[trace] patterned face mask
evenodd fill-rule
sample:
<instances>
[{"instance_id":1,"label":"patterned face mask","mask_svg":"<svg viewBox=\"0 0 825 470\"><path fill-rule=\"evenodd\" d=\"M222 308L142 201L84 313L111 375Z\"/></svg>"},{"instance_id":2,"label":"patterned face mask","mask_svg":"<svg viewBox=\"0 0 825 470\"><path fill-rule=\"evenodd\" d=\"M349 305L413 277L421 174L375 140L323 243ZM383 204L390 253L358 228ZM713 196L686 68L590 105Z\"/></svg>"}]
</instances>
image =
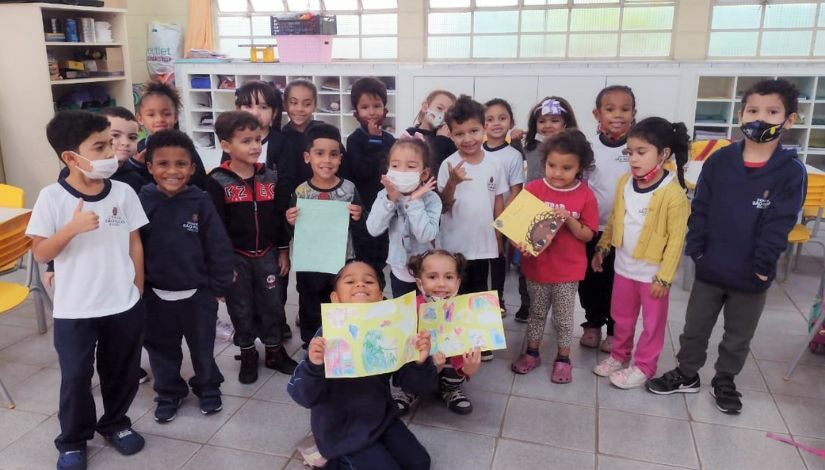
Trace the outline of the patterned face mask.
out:
<instances>
[{"instance_id":1,"label":"patterned face mask","mask_svg":"<svg viewBox=\"0 0 825 470\"><path fill-rule=\"evenodd\" d=\"M765 143L773 141L779 138L784 128L787 118L778 124L773 124L758 120L740 124L740 129L747 139L757 143Z\"/></svg>"}]
</instances>

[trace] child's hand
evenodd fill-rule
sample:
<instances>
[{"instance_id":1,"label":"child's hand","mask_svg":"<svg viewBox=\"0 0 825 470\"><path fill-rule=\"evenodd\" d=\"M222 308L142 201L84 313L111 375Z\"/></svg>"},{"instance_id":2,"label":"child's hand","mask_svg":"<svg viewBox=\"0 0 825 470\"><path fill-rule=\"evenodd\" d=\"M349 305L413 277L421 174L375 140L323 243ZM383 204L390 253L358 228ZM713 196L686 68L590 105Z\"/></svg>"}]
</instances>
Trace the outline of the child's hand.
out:
<instances>
[{"instance_id":1,"label":"child's hand","mask_svg":"<svg viewBox=\"0 0 825 470\"><path fill-rule=\"evenodd\" d=\"M465 161L463 160L454 167L448 162L447 162L449 174L448 183L451 182L455 186L463 182L472 180L472 178L467 177L466 171L463 167Z\"/></svg>"},{"instance_id":2,"label":"child's hand","mask_svg":"<svg viewBox=\"0 0 825 470\"><path fill-rule=\"evenodd\" d=\"M290 268L289 250L280 250L278 255L279 271L279 276L283 277L288 275Z\"/></svg>"},{"instance_id":3,"label":"child's hand","mask_svg":"<svg viewBox=\"0 0 825 470\"><path fill-rule=\"evenodd\" d=\"M598 250L594 255L591 261L591 269L595 272L603 272L603 267L602 267L604 259L604 254Z\"/></svg>"},{"instance_id":4,"label":"child's hand","mask_svg":"<svg viewBox=\"0 0 825 470\"><path fill-rule=\"evenodd\" d=\"M473 375L480 369L481 361L481 351L480 347L476 346L472 351L467 352L463 354L463 364L462 371L465 375L469 377Z\"/></svg>"},{"instance_id":5,"label":"child's hand","mask_svg":"<svg viewBox=\"0 0 825 470\"><path fill-rule=\"evenodd\" d=\"M513 128L510 133L511 141L512 142L517 141L521 141L524 135L524 131L522 129L518 128Z\"/></svg>"},{"instance_id":6,"label":"child's hand","mask_svg":"<svg viewBox=\"0 0 825 470\"><path fill-rule=\"evenodd\" d=\"M146 151L144 148L144 150L132 156L132 159L142 164L145 164L145 157Z\"/></svg>"},{"instance_id":7,"label":"child's hand","mask_svg":"<svg viewBox=\"0 0 825 470\"><path fill-rule=\"evenodd\" d=\"M662 285L654 282L655 283L651 283L650 293L651 297L656 299L663 298L668 292L669 288Z\"/></svg>"},{"instance_id":8,"label":"child's hand","mask_svg":"<svg viewBox=\"0 0 825 470\"><path fill-rule=\"evenodd\" d=\"M313 365L320 366L324 364L325 340L323 337L318 336L313 338L310 342L307 349L308 353L308 359Z\"/></svg>"},{"instance_id":9,"label":"child's hand","mask_svg":"<svg viewBox=\"0 0 825 470\"><path fill-rule=\"evenodd\" d=\"M71 220L69 224L71 231L76 235L78 234L95 230L99 227L99 216L93 211L82 211L84 203L83 198L78 198L78 203L75 209Z\"/></svg>"},{"instance_id":10,"label":"child's hand","mask_svg":"<svg viewBox=\"0 0 825 470\"><path fill-rule=\"evenodd\" d=\"M361 220L360 219L362 215L362 210L361 206L353 204L348 204L348 208L352 219L355 221Z\"/></svg>"},{"instance_id":11,"label":"child's hand","mask_svg":"<svg viewBox=\"0 0 825 470\"><path fill-rule=\"evenodd\" d=\"M410 200L416 200L422 197L426 193L434 190L436 186L436 181L434 178L430 178L423 184L418 187L410 196Z\"/></svg>"},{"instance_id":12,"label":"child's hand","mask_svg":"<svg viewBox=\"0 0 825 470\"><path fill-rule=\"evenodd\" d=\"M417 364L423 364L426 360L430 353L431 346L430 333L429 331L422 331L418 333L416 343L416 348L419 352L419 357L416 361Z\"/></svg>"},{"instance_id":13,"label":"child's hand","mask_svg":"<svg viewBox=\"0 0 825 470\"><path fill-rule=\"evenodd\" d=\"M440 351L433 355L433 362L436 367L437 371L440 373L443 369L446 363L446 357L444 353Z\"/></svg>"},{"instance_id":14,"label":"child's hand","mask_svg":"<svg viewBox=\"0 0 825 470\"><path fill-rule=\"evenodd\" d=\"M386 175L382 175L380 180L387 192L387 196L390 201L395 202L400 195L400 193L395 186L391 183L389 179Z\"/></svg>"},{"instance_id":15,"label":"child's hand","mask_svg":"<svg viewBox=\"0 0 825 470\"><path fill-rule=\"evenodd\" d=\"M448 125L444 124L442 124L436 131L436 135L446 137L451 139L451 135L450 130Z\"/></svg>"},{"instance_id":16,"label":"child's hand","mask_svg":"<svg viewBox=\"0 0 825 470\"><path fill-rule=\"evenodd\" d=\"M381 136L382 134L382 130L380 126L378 125L377 121L368 121L367 126L368 134L372 136Z\"/></svg>"},{"instance_id":17,"label":"child's hand","mask_svg":"<svg viewBox=\"0 0 825 470\"><path fill-rule=\"evenodd\" d=\"M529 257L533 257L533 254L529 250L527 245L523 243L519 243L519 244L514 243L514 244L520 251L522 255L522 256Z\"/></svg>"},{"instance_id":18,"label":"child's hand","mask_svg":"<svg viewBox=\"0 0 825 470\"><path fill-rule=\"evenodd\" d=\"M291 207L293 208L289 208L286 212L286 218L287 222L291 225L295 225L296 222L299 214L299 208L297 207Z\"/></svg>"},{"instance_id":19,"label":"child's hand","mask_svg":"<svg viewBox=\"0 0 825 470\"><path fill-rule=\"evenodd\" d=\"M44 286L48 288L52 288L53 287L54 277L54 272L52 271L46 271L48 272L44 272L41 276L41 280Z\"/></svg>"}]
</instances>

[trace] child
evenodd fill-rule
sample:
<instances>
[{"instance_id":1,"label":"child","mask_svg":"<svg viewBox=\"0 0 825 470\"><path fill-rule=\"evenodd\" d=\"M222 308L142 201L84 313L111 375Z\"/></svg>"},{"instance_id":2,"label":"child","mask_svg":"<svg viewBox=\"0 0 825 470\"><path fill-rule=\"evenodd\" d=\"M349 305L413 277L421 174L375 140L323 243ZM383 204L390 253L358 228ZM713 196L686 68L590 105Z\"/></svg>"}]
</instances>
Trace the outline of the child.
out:
<instances>
[{"instance_id":1,"label":"child","mask_svg":"<svg viewBox=\"0 0 825 470\"><path fill-rule=\"evenodd\" d=\"M283 300L277 287L279 277L289 272L288 237L284 223L283 205L277 199L279 182L274 171L258 162L261 151L260 121L248 112L233 111L220 114L214 126L222 149L230 155L230 160L213 170L208 181L207 187L235 250L234 281L226 297L227 308L235 330L234 342L240 349L241 365L238 378L242 384L254 383L258 377L258 353L255 347L255 339L259 338L265 347L265 366L285 374L292 374L296 364L285 351L283 333L286 322Z\"/></svg>"},{"instance_id":2,"label":"child","mask_svg":"<svg viewBox=\"0 0 825 470\"><path fill-rule=\"evenodd\" d=\"M387 113L387 92L385 84L379 79L372 77L363 77L353 83L350 96L354 115L360 125L347 139L345 161L349 177L358 189L365 207L372 208L377 195L382 188L382 175L387 166L387 155L395 140L393 136L382 129L381 125ZM382 231L374 235L365 231L356 231L353 235L354 249L359 258L372 264L383 280L383 269L388 256L389 238Z\"/></svg>"},{"instance_id":3,"label":"child","mask_svg":"<svg viewBox=\"0 0 825 470\"><path fill-rule=\"evenodd\" d=\"M540 144L564 129L569 128L577 128L577 122L571 105L563 98L555 96L545 98L531 109L528 119L528 130L524 137L524 153L526 172L525 181L530 181L544 177L545 172L544 165L544 158L540 148ZM514 321L527 324L529 313L530 304L526 281L522 269L519 273L519 292L521 300L521 305L515 316Z\"/></svg>"},{"instance_id":4,"label":"child","mask_svg":"<svg viewBox=\"0 0 825 470\"><path fill-rule=\"evenodd\" d=\"M55 285L54 310L54 345L58 355L61 375L59 417L61 432L54 442L60 453L57 463L57 470L82 470L86 468L86 445L97 430L120 454L131 455L143 449L145 439L132 429L127 412L137 392L145 310L140 298L143 288L143 252L138 230L147 220L136 194L126 184L108 179L117 170L118 164L112 153L109 123L105 117L83 111L60 111L49 123L46 130L47 138L60 159L69 169L69 175L41 191L34 206L26 233L32 240L32 252L37 263L53 261L61 279ZM104 412L96 424L96 411L91 388L95 362L100 378Z\"/></svg>"},{"instance_id":5,"label":"child","mask_svg":"<svg viewBox=\"0 0 825 470\"><path fill-rule=\"evenodd\" d=\"M765 80L755 84L744 93L739 117L741 129L746 139L717 151L704 165L698 181L689 220L685 252L696 262L696 277L689 301L675 369L647 382L648 390L659 395L677 392L699 392L698 370L705 364L708 341L720 311L724 307L724 335L720 344L712 392L718 409L724 413L737 414L742 410L741 393L736 390L734 379L741 370L749 352L749 346L766 301L766 292L775 276L778 258L786 248L788 234L795 223L804 198L807 180L805 168L793 149L786 149L778 142L782 132L791 127L797 118L798 90L786 80Z\"/></svg>"},{"instance_id":6,"label":"child","mask_svg":"<svg viewBox=\"0 0 825 470\"><path fill-rule=\"evenodd\" d=\"M218 306L216 298L224 298L232 283L234 258L231 244L221 221L208 194L187 184L195 169L193 161L194 145L187 135L174 129L156 132L148 144L145 157L148 169L157 183L145 186L139 196L150 222L140 230L144 247L147 290L144 297L147 313L145 344L154 376L156 399L155 420L161 424L172 421L190 387L199 400L200 409L205 416L222 410L220 385L224 380L214 359L215 328ZM182 356L181 339L186 340L195 375L187 383L180 375Z\"/></svg>"},{"instance_id":7,"label":"child","mask_svg":"<svg viewBox=\"0 0 825 470\"><path fill-rule=\"evenodd\" d=\"M594 271L601 272L604 257L615 247L615 275L611 306L611 316L614 321L614 338L611 355L593 368L595 374L608 378L612 384L623 389L640 387L655 374L658 360L664 341L667 321L669 288L677 269L682 254L689 212L689 206L685 193L683 170L688 158L689 147L687 130L682 122L673 124L662 118L653 117L642 120L628 134L627 147L631 172L620 179L616 191L612 212L591 264ZM643 329L637 343L632 365L627 364L631 357L635 330L640 308L643 316ZM671 157L676 157L676 176L662 168Z\"/></svg>"},{"instance_id":8,"label":"child","mask_svg":"<svg viewBox=\"0 0 825 470\"><path fill-rule=\"evenodd\" d=\"M342 161L340 132L334 126L324 123L320 123L308 129L306 135L307 147L304 154L305 163L312 169L312 177L297 187L293 196L290 207L286 212L286 221L293 226L300 216L297 199L306 199L340 201L347 201L351 218L350 235L354 229L354 222L359 222L362 217L362 207L359 194L352 182L337 176ZM308 345L321 325L321 303L329 303L333 275L325 273L299 272L296 276L296 286L299 296L299 311L301 336L304 346ZM351 235L347 242L348 254L352 253Z\"/></svg>"},{"instance_id":9,"label":"child","mask_svg":"<svg viewBox=\"0 0 825 470\"><path fill-rule=\"evenodd\" d=\"M275 146L268 146L271 137L281 132L281 123L283 107L281 92L270 83L260 80L254 80L244 84L239 88L235 90L235 110L248 112L257 118L260 122L262 135L262 152L258 163L274 162L278 156L269 154L275 150ZM224 152L221 158L221 164L229 159L229 155ZM277 171L277 168L271 167Z\"/></svg>"},{"instance_id":10,"label":"child","mask_svg":"<svg viewBox=\"0 0 825 470\"><path fill-rule=\"evenodd\" d=\"M378 194L367 219L366 224L369 233L375 237L388 232L389 248L386 263L390 265L391 271L390 278L393 297L399 297L416 289L415 279L407 267L409 257L427 251L438 235L442 204L438 194L433 191L436 183L430 174L429 155L429 147L423 139L413 138L402 138L393 145L389 153L389 170L380 178L384 188Z\"/></svg>"},{"instance_id":11,"label":"child","mask_svg":"<svg viewBox=\"0 0 825 470\"><path fill-rule=\"evenodd\" d=\"M413 470L424 470L430 468L430 458L426 450L398 417L390 394L390 377L395 378L405 391L417 394L431 393L435 391L437 371L430 356L430 333L420 332L416 343L419 359L405 365L395 373L352 379L339 379L327 380L324 375L324 358L325 342L319 331L309 344L306 360L300 363L288 385L287 391L298 404L311 410L311 429L321 455L329 461L325 468L361 468L380 469L401 468ZM353 261L344 266L335 278L331 299L333 303L358 303L377 302L382 299L376 271L368 263Z\"/></svg>"},{"instance_id":12,"label":"child","mask_svg":"<svg viewBox=\"0 0 825 470\"><path fill-rule=\"evenodd\" d=\"M586 177L588 184L596 195L599 207L599 231L587 245L587 260L591 259L595 253L597 244L609 219L613 204L613 199L619 178L626 173L628 157L624 153L627 133L634 122L636 111L635 97L629 86L611 85L598 93L593 114L598 122L598 138L593 144L593 152L595 156L595 167ZM583 346L593 348L599 347L603 352L610 352L614 330L614 323L610 316L610 306L614 273L614 254L605 255L602 272L594 272L588 264L585 278L579 285L578 291L581 304L585 311L585 322L581 325L584 331L579 343ZM607 325L606 338L602 342L601 327Z\"/></svg>"},{"instance_id":13,"label":"child","mask_svg":"<svg viewBox=\"0 0 825 470\"><path fill-rule=\"evenodd\" d=\"M514 122L512 108L508 102L500 98L496 98L485 103L485 129L487 140L483 145L485 152L499 162L504 170L508 190L503 194L504 208L515 198L522 189L525 175L522 155L517 149L506 142L507 133L513 128ZM502 246L500 257L494 259L490 265L492 286L498 293L502 316L506 315L506 310L504 296L504 287L506 275L507 259Z\"/></svg>"},{"instance_id":14,"label":"child","mask_svg":"<svg viewBox=\"0 0 825 470\"><path fill-rule=\"evenodd\" d=\"M412 256L409 261L409 270L414 274L417 285L421 293L416 300L417 307L423 303L441 300L453 297L457 294L466 260L460 253L453 254L443 250L429 250L423 254ZM439 393L449 410L461 415L470 414L473 409L471 401L464 394L461 385L479 370L481 362L481 353L478 347L462 355L446 358L439 352L434 357L434 361L439 371ZM401 390L393 393L393 397L399 409L399 414L403 416L408 412L417 396Z\"/></svg>"},{"instance_id":15,"label":"child","mask_svg":"<svg viewBox=\"0 0 825 470\"><path fill-rule=\"evenodd\" d=\"M134 115L126 108L116 106L102 109L99 113L106 116L110 124L110 129L114 154L118 161L118 169L112 177L113 180L124 182L129 185L137 194L144 183L142 178L127 161L137 153L137 149L139 125Z\"/></svg>"},{"instance_id":16,"label":"child","mask_svg":"<svg viewBox=\"0 0 825 470\"><path fill-rule=\"evenodd\" d=\"M598 224L598 208L595 196L587 184L582 183L583 174L592 168L594 158L591 146L581 132L575 129L567 129L557 134L541 146L545 157L545 178L527 183L525 189L549 206L560 212L565 221L547 248L534 258L522 249L522 267L527 283L530 299L530 309L527 333L527 350L512 366L512 370L519 374L526 374L540 365L539 347L543 337L547 315L552 304L553 323L556 330L558 351L552 370L551 381L560 384L570 383L572 379L572 366L569 355L572 338L573 318L577 283L584 278L587 262L585 244L593 238Z\"/></svg>"},{"instance_id":17,"label":"child","mask_svg":"<svg viewBox=\"0 0 825 470\"><path fill-rule=\"evenodd\" d=\"M450 130L446 123L445 118L446 112L457 102L454 94L445 90L438 89L432 91L421 104L419 112L412 126L406 130L411 135L421 133L426 139L431 148L432 164L431 173L437 174L443 161L457 150L453 141L450 137Z\"/></svg>"},{"instance_id":18,"label":"child","mask_svg":"<svg viewBox=\"0 0 825 470\"><path fill-rule=\"evenodd\" d=\"M138 121L148 134L146 138L138 142L138 153L127 161L143 178L144 184L150 184L153 180L146 167L144 160L146 144L151 135L159 131L176 128L181 105L181 100L179 94L171 85L157 81L149 81L144 86L142 94L137 105L137 117ZM206 172L200 156L196 153L194 160L196 167L195 172L190 180L191 184L203 189L206 183Z\"/></svg>"}]
</instances>

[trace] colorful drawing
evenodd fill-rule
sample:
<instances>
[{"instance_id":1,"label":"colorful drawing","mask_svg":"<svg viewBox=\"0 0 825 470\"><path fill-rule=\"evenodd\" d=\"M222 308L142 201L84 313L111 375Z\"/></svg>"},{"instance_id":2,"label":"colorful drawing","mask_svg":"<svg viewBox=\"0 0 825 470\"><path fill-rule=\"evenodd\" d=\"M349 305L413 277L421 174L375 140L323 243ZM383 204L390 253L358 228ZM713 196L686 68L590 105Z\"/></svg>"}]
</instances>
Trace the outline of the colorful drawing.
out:
<instances>
[{"instance_id":1,"label":"colorful drawing","mask_svg":"<svg viewBox=\"0 0 825 470\"><path fill-rule=\"evenodd\" d=\"M531 255L536 256L549 246L555 235L562 226L564 219L558 211L549 207L535 196L527 191L521 191L493 223L494 228L499 231L519 246L524 246Z\"/></svg>"},{"instance_id":2,"label":"colorful drawing","mask_svg":"<svg viewBox=\"0 0 825 470\"><path fill-rule=\"evenodd\" d=\"M411 293L399 298L370 304L322 304L322 332L328 346L325 352L325 374L327 378L353 378L394 372L407 363L419 358L415 346L417 331L417 315L415 307L415 294Z\"/></svg>"},{"instance_id":3,"label":"colorful drawing","mask_svg":"<svg viewBox=\"0 0 825 470\"><path fill-rule=\"evenodd\" d=\"M506 343L497 293L493 291L458 296L451 299L423 304L419 308L419 331L428 330L431 334L431 354L441 351L448 357L462 354L477 346L484 350L506 349Z\"/></svg>"}]
</instances>

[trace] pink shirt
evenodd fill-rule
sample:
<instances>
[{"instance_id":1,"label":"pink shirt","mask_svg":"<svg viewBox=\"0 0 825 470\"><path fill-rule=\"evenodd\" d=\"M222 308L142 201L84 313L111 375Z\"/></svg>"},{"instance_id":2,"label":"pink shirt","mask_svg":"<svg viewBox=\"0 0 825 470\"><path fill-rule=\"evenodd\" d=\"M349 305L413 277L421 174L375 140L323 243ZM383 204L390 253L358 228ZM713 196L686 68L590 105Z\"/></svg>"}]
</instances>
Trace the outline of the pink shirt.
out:
<instances>
[{"instance_id":1,"label":"pink shirt","mask_svg":"<svg viewBox=\"0 0 825 470\"><path fill-rule=\"evenodd\" d=\"M536 257L526 255L522 256L522 267L525 277L533 282L550 283L575 282L584 279L587 265L586 242L576 239L565 223L558 232L548 247ZM597 233L599 224L597 200L593 192L586 184L581 182L572 188L563 190L552 187L542 178L530 182L525 185L525 190L537 197L550 207L565 209L585 226Z\"/></svg>"}]
</instances>

